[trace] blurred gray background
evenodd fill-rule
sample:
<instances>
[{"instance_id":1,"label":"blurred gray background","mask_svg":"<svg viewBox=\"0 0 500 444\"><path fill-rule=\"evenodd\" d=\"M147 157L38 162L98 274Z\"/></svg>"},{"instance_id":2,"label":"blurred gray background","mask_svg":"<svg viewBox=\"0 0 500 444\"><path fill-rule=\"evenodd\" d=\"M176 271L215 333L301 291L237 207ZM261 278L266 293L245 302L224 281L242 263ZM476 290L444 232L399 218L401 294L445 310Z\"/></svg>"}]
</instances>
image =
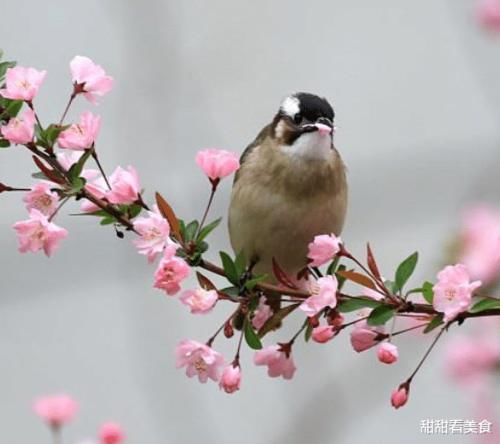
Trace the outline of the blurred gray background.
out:
<instances>
[{"instance_id":1,"label":"blurred gray background","mask_svg":"<svg viewBox=\"0 0 500 444\"><path fill-rule=\"evenodd\" d=\"M500 41L482 33L473 21L473 0L365 1L342 0L305 2L287 1L147 1L89 0L85 2L20 0L1 4L0 46L22 65L48 70L48 76L35 103L45 123L58 119L71 90L68 63L75 54L90 56L116 78L114 90L95 108L80 98L69 116L74 119L86 108L102 115L103 125L97 144L105 169L135 164L150 202L154 191L160 190L184 219L199 217L208 193L207 182L193 161L197 149L213 146L240 151L273 116L282 97L301 89L329 97L337 112L336 144L349 167L351 205L343 238L360 255L369 239L387 275L401 259L418 248L421 254L420 276L432 278L441 258L441 247L457 225L462 206L471 200L493 199L498 192L500 93ZM423 436L418 430L421 418L472 418L466 396L445 380L438 350L414 382L409 405L396 412L389 405L390 392L410 373L427 344L410 337L403 342L400 361L390 368L377 363L373 350L357 356L350 348L347 333L325 346L301 344L294 349L298 370L293 381L272 380L251 364L251 353L244 352L242 391L229 397L213 384L201 385L174 368L173 348L185 337L206 340L230 309L222 305L210 316L193 318L178 301L152 289L153 270L126 240L122 241L90 219L61 216L57 221L71 232L59 251L50 261L41 254L19 255L11 224L27 215L18 194L1 194L0 371L0 440L8 443L50 442L42 424L29 410L35 395L66 391L81 402L80 415L66 430L66 443L93 436L100 422L111 418L124 424L131 443L327 443L470 442L468 437ZM19 147L1 151L0 180L11 185L30 186L31 157ZM211 217L226 214L231 181L225 180L217 196ZM224 226L212 239L211 259L229 246ZM235 341L217 341L216 347L230 356ZM277 333L268 343L287 338L293 329Z\"/></svg>"}]
</instances>

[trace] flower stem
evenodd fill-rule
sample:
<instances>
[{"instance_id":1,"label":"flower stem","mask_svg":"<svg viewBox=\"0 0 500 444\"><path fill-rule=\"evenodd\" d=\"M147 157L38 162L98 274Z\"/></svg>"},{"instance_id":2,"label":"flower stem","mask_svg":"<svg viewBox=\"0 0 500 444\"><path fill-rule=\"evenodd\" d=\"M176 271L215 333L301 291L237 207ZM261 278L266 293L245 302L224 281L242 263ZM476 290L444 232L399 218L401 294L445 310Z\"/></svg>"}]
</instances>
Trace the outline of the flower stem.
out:
<instances>
[{"instance_id":1,"label":"flower stem","mask_svg":"<svg viewBox=\"0 0 500 444\"><path fill-rule=\"evenodd\" d=\"M421 367L427 358L437 342L440 338L444 331L445 331L449 324L445 324L438 333L429 347L420 361L414 371L410 376L407 381L410 383Z\"/></svg>"},{"instance_id":2,"label":"flower stem","mask_svg":"<svg viewBox=\"0 0 500 444\"><path fill-rule=\"evenodd\" d=\"M216 186L212 185L210 196L206 207L202 218L197 231L194 238L195 239L197 238L204 224L210 208L213 201L216 189Z\"/></svg>"},{"instance_id":3,"label":"flower stem","mask_svg":"<svg viewBox=\"0 0 500 444\"><path fill-rule=\"evenodd\" d=\"M61 126L63 123L66 116L73 101L76 96L75 92L73 92L70 97L68 102L62 115L59 122L59 126Z\"/></svg>"},{"instance_id":4,"label":"flower stem","mask_svg":"<svg viewBox=\"0 0 500 444\"><path fill-rule=\"evenodd\" d=\"M91 148L92 150L92 157L96 163L101 174L109 190L111 191L112 188L110 184L102 166L98 158L97 153L93 144Z\"/></svg>"},{"instance_id":5,"label":"flower stem","mask_svg":"<svg viewBox=\"0 0 500 444\"><path fill-rule=\"evenodd\" d=\"M224 328L227 322L230 322L240 309L239 305L236 310L228 317L216 331L208 340L206 343L207 346L211 347L213 342L219 334Z\"/></svg>"},{"instance_id":6,"label":"flower stem","mask_svg":"<svg viewBox=\"0 0 500 444\"><path fill-rule=\"evenodd\" d=\"M58 206L50 216L49 215L48 221L51 222L55 216L56 216L59 211L64 205L69 200L70 196L67 196L60 202Z\"/></svg>"},{"instance_id":7,"label":"flower stem","mask_svg":"<svg viewBox=\"0 0 500 444\"><path fill-rule=\"evenodd\" d=\"M50 427L52 434L52 438L53 444L62 444L61 427L58 425L53 425Z\"/></svg>"}]
</instances>

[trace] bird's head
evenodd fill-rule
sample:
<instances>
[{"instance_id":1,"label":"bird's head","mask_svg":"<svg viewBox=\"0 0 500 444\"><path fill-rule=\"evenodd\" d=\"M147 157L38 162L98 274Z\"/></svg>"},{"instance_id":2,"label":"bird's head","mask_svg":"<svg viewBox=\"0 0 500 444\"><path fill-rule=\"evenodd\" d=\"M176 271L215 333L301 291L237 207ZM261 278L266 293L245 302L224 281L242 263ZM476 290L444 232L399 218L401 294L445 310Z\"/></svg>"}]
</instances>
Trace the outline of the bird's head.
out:
<instances>
[{"instance_id":1,"label":"bird's head","mask_svg":"<svg viewBox=\"0 0 500 444\"><path fill-rule=\"evenodd\" d=\"M276 141L277 145L285 154L306 159L323 159L328 157L331 153L333 146L334 118L334 110L326 99L309 93L299 92L285 98L281 104L271 126L271 137Z\"/></svg>"}]
</instances>

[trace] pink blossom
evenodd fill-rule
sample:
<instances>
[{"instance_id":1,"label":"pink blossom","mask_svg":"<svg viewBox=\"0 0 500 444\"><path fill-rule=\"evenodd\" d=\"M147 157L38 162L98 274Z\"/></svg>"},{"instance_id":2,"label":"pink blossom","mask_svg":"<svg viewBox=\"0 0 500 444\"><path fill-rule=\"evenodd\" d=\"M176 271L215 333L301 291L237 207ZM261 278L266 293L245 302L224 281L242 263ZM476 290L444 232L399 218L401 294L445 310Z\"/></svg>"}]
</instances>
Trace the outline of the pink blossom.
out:
<instances>
[{"instance_id":1,"label":"pink blossom","mask_svg":"<svg viewBox=\"0 0 500 444\"><path fill-rule=\"evenodd\" d=\"M99 439L101 444L121 444L125 440L125 436L124 432L122 428L118 423L108 422L103 424L100 428L99 433Z\"/></svg>"},{"instance_id":2,"label":"pink blossom","mask_svg":"<svg viewBox=\"0 0 500 444\"><path fill-rule=\"evenodd\" d=\"M198 152L195 159L198 165L209 178L213 181L224 178L237 170L240 165L238 157L236 154L225 150L216 149L212 149L203 150Z\"/></svg>"},{"instance_id":3,"label":"pink blossom","mask_svg":"<svg viewBox=\"0 0 500 444\"><path fill-rule=\"evenodd\" d=\"M488 373L494 369L496 365L500 364L500 350L495 339L485 335L485 337L461 337L455 338L448 346L445 356L445 361L448 374L458 382L471 385L477 385L483 383Z\"/></svg>"},{"instance_id":4,"label":"pink blossom","mask_svg":"<svg viewBox=\"0 0 500 444\"><path fill-rule=\"evenodd\" d=\"M19 251L22 253L29 252L36 252L42 249L48 257L56 250L61 240L67 237L68 233L66 229L60 227L49 221L47 217L38 210L33 208L29 214L30 218L28 220L16 222L13 227L17 233L19 245Z\"/></svg>"},{"instance_id":5,"label":"pink blossom","mask_svg":"<svg viewBox=\"0 0 500 444\"><path fill-rule=\"evenodd\" d=\"M108 190L106 183L102 176L100 176L99 171L94 169L83 169L81 176L85 178L86 180L85 190L92 194L96 197L101 199L105 198ZM91 213L99 210L100 208L96 205L87 199L83 199L81 206L81 211L87 213Z\"/></svg>"},{"instance_id":6,"label":"pink blossom","mask_svg":"<svg viewBox=\"0 0 500 444\"><path fill-rule=\"evenodd\" d=\"M302 303L299 307L308 317L314 316L326 307L334 308L337 303L336 295L338 284L336 277L330 275L325 277L320 278L313 284L311 289L313 294Z\"/></svg>"},{"instance_id":7,"label":"pink blossom","mask_svg":"<svg viewBox=\"0 0 500 444\"><path fill-rule=\"evenodd\" d=\"M290 351L285 351L281 345L272 345L256 352L254 356L254 363L259 366L265 365L268 366L268 375L271 377L277 377L281 376L285 379L291 379L295 372L296 368Z\"/></svg>"},{"instance_id":8,"label":"pink blossom","mask_svg":"<svg viewBox=\"0 0 500 444\"><path fill-rule=\"evenodd\" d=\"M472 293L481 285L480 281L470 282L470 276L466 267L462 264L452 265L447 266L437 274L438 281L433 288L434 293L433 306L436 311L444 313L443 321L447 322L453 320L460 313L467 310L471 303Z\"/></svg>"},{"instance_id":9,"label":"pink blossom","mask_svg":"<svg viewBox=\"0 0 500 444\"><path fill-rule=\"evenodd\" d=\"M469 209L466 213L465 212L461 236L463 245L460 262L464 264L470 272L471 278L480 280L484 283L490 282L500 275L500 211L484 205Z\"/></svg>"},{"instance_id":10,"label":"pink blossom","mask_svg":"<svg viewBox=\"0 0 500 444\"><path fill-rule=\"evenodd\" d=\"M59 395L45 396L35 400L33 404L33 409L35 413L50 425L59 427L72 420L75 415L78 408L77 404L70 396L63 394Z\"/></svg>"},{"instance_id":11,"label":"pink blossom","mask_svg":"<svg viewBox=\"0 0 500 444\"><path fill-rule=\"evenodd\" d=\"M387 364L391 364L397 361L399 356L398 349L394 344L388 342L384 342L379 345L377 352L377 355L380 362Z\"/></svg>"},{"instance_id":12,"label":"pink blossom","mask_svg":"<svg viewBox=\"0 0 500 444\"><path fill-rule=\"evenodd\" d=\"M58 139L58 143L61 148L65 148L73 150L82 150L91 148L97 138L100 128L101 120L99 116L96 116L87 111L80 116L80 123L71 125L70 127L60 133Z\"/></svg>"},{"instance_id":13,"label":"pink blossom","mask_svg":"<svg viewBox=\"0 0 500 444\"><path fill-rule=\"evenodd\" d=\"M96 64L89 58L82 56L75 56L70 63L70 68L73 82L78 85L82 86L85 98L95 105L96 101L96 96L103 96L111 90L113 85L113 78L107 75L102 67Z\"/></svg>"},{"instance_id":14,"label":"pink blossom","mask_svg":"<svg viewBox=\"0 0 500 444\"><path fill-rule=\"evenodd\" d=\"M378 343L378 339L379 335L383 333L384 329L381 327L375 327L369 326L365 320L356 323L351 331L350 336L350 341L353 348L358 353L366 350L372 347Z\"/></svg>"},{"instance_id":15,"label":"pink blossom","mask_svg":"<svg viewBox=\"0 0 500 444\"><path fill-rule=\"evenodd\" d=\"M331 235L324 234L315 236L313 242L309 243L308 248L308 253L307 257L312 261L309 265L314 266L320 266L332 260L335 255L337 255L340 250L341 238L336 236L332 233Z\"/></svg>"},{"instance_id":16,"label":"pink blossom","mask_svg":"<svg viewBox=\"0 0 500 444\"><path fill-rule=\"evenodd\" d=\"M57 160L62 167L67 171L71 168L71 166L78 162L79 158L84 154L83 152L70 150L71 151L66 151L58 152L56 155Z\"/></svg>"},{"instance_id":17,"label":"pink blossom","mask_svg":"<svg viewBox=\"0 0 500 444\"><path fill-rule=\"evenodd\" d=\"M241 379L241 370L239 365L229 364L231 365L226 366L223 371L220 379L219 386L222 389L227 393L233 393L240 389Z\"/></svg>"},{"instance_id":18,"label":"pink blossom","mask_svg":"<svg viewBox=\"0 0 500 444\"><path fill-rule=\"evenodd\" d=\"M477 6L477 18L479 22L485 29L496 32L500 32L500 0L479 0Z\"/></svg>"},{"instance_id":19,"label":"pink blossom","mask_svg":"<svg viewBox=\"0 0 500 444\"><path fill-rule=\"evenodd\" d=\"M35 120L35 113L29 108L24 111L21 117L15 117L10 119L6 125L0 127L0 132L5 139L14 144L25 144L33 141Z\"/></svg>"},{"instance_id":20,"label":"pink blossom","mask_svg":"<svg viewBox=\"0 0 500 444\"><path fill-rule=\"evenodd\" d=\"M125 169L117 167L114 172L110 175L109 180L112 189L106 193L106 197L112 204L130 204L136 201L141 190L138 174L134 167L129 166Z\"/></svg>"},{"instance_id":21,"label":"pink blossom","mask_svg":"<svg viewBox=\"0 0 500 444\"><path fill-rule=\"evenodd\" d=\"M158 265L154 276L155 278L154 287L165 291L169 295L175 295L180 289L180 282L186 278L189 275L190 269L186 262L181 258L174 256L175 252L175 247L171 248L167 246L164 256Z\"/></svg>"},{"instance_id":22,"label":"pink blossom","mask_svg":"<svg viewBox=\"0 0 500 444\"><path fill-rule=\"evenodd\" d=\"M331 325L327 325L325 326L319 326L314 328L312 332L312 339L316 342L321 343L325 343L332 339L335 335L335 332Z\"/></svg>"},{"instance_id":23,"label":"pink blossom","mask_svg":"<svg viewBox=\"0 0 500 444\"><path fill-rule=\"evenodd\" d=\"M206 290L202 288L199 288L195 290L187 290L182 293L180 297L181 302L186 305L190 307L192 314L204 314L210 312L215 305L218 299L217 291L213 290Z\"/></svg>"},{"instance_id":24,"label":"pink blossom","mask_svg":"<svg viewBox=\"0 0 500 444\"><path fill-rule=\"evenodd\" d=\"M209 378L215 381L218 381L221 367L224 365L224 359L222 355L206 345L193 340L183 340L176 346L176 368L186 367L186 375L190 378L197 375L200 382L205 383Z\"/></svg>"},{"instance_id":25,"label":"pink blossom","mask_svg":"<svg viewBox=\"0 0 500 444\"><path fill-rule=\"evenodd\" d=\"M8 68L6 72L6 88L0 90L0 95L7 99L29 101L33 100L46 75L46 71L37 71L36 69L17 66L12 68Z\"/></svg>"},{"instance_id":26,"label":"pink blossom","mask_svg":"<svg viewBox=\"0 0 500 444\"><path fill-rule=\"evenodd\" d=\"M170 233L170 228L168 222L160 213L156 205L155 205L152 211L147 212L148 217L139 217L134 220L134 228L140 236L140 238L133 241L134 245L137 247L139 254L145 255L150 263L154 261L158 254L162 253L168 242Z\"/></svg>"},{"instance_id":27,"label":"pink blossom","mask_svg":"<svg viewBox=\"0 0 500 444\"><path fill-rule=\"evenodd\" d=\"M54 187L52 183L41 181L34 185L29 192L27 192L23 198L23 200L26 204L27 210L36 209L46 216L50 216L57 207L59 200L59 195L50 189Z\"/></svg>"},{"instance_id":28,"label":"pink blossom","mask_svg":"<svg viewBox=\"0 0 500 444\"><path fill-rule=\"evenodd\" d=\"M267 304L265 296L261 296L259 300L259 304L254 312L254 315L252 319L252 325L256 330L260 330L265 323L273 314L271 307Z\"/></svg>"},{"instance_id":29,"label":"pink blossom","mask_svg":"<svg viewBox=\"0 0 500 444\"><path fill-rule=\"evenodd\" d=\"M397 389L396 389L392 392L391 399L391 403L393 407L397 409L405 405L408 399L409 391L407 385L403 384Z\"/></svg>"}]
</instances>

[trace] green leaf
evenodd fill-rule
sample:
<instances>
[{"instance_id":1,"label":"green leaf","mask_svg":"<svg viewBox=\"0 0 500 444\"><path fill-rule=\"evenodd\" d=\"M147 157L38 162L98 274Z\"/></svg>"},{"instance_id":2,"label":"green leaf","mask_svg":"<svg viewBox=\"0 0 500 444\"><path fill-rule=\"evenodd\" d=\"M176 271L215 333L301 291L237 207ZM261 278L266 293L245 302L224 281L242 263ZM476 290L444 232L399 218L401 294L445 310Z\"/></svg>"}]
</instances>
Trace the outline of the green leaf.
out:
<instances>
[{"instance_id":1,"label":"green leaf","mask_svg":"<svg viewBox=\"0 0 500 444\"><path fill-rule=\"evenodd\" d=\"M305 342L308 342L310 339L312 335L313 329L313 327L310 322L306 318L307 325L304 335Z\"/></svg>"},{"instance_id":2,"label":"green leaf","mask_svg":"<svg viewBox=\"0 0 500 444\"><path fill-rule=\"evenodd\" d=\"M40 172L36 172L31 174L31 177L37 179L48 180L48 179L44 173Z\"/></svg>"},{"instance_id":3,"label":"green leaf","mask_svg":"<svg viewBox=\"0 0 500 444\"><path fill-rule=\"evenodd\" d=\"M347 280L340 274L337 275L338 286L338 290L340 291L344 285ZM336 273L341 272L346 270L347 268L346 266L342 264L343 265L339 265L336 271Z\"/></svg>"},{"instance_id":4,"label":"green leaf","mask_svg":"<svg viewBox=\"0 0 500 444\"><path fill-rule=\"evenodd\" d=\"M16 62L11 61L8 61L0 63L0 82L5 76L6 72L8 68L12 68L16 66Z\"/></svg>"},{"instance_id":5,"label":"green leaf","mask_svg":"<svg viewBox=\"0 0 500 444\"><path fill-rule=\"evenodd\" d=\"M395 282L390 280L385 280L384 283L385 287L389 290L391 294L393 294L397 293L398 290Z\"/></svg>"},{"instance_id":6,"label":"green leaf","mask_svg":"<svg viewBox=\"0 0 500 444\"><path fill-rule=\"evenodd\" d=\"M12 100L11 102L10 100L6 108L3 113L4 115L8 115L10 117L16 117L21 109L23 105L23 101L19 100Z\"/></svg>"},{"instance_id":7,"label":"green leaf","mask_svg":"<svg viewBox=\"0 0 500 444\"><path fill-rule=\"evenodd\" d=\"M194 239L194 237L199 226L199 222L196 220L192 220L185 228L185 241L188 242Z\"/></svg>"},{"instance_id":8,"label":"green leaf","mask_svg":"<svg viewBox=\"0 0 500 444\"><path fill-rule=\"evenodd\" d=\"M418 259L418 252L415 252L403 261L398 267L396 271L395 277L395 281L396 287L398 291L402 290L404 286L410 277L413 273L416 267Z\"/></svg>"},{"instance_id":9,"label":"green leaf","mask_svg":"<svg viewBox=\"0 0 500 444\"><path fill-rule=\"evenodd\" d=\"M0 139L0 148L8 148L10 146L10 142L8 140L4 139Z\"/></svg>"},{"instance_id":10,"label":"green leaf","mask_svg":"<svg viewBox=\"0 0 500 444\"><path fill-rule=\"evenodd\" d=\"M79 193L82 190L86 183L86 179L82 177L77 177L72 180L71 189L69 190L69 194L75 194Z\"/></svg>"},{"instance_id":11,"label":"green leaf","mask_svg":"<svg viewBox=\"0 0 500 444\"><path fill-rule=\"evenodd\" d=\"M227 278L234 286L239 286L240 275L238 273L235 264L231 258L227 253L221 251L219 254L221 258L224 271Z\"/></svg>"},{"instance_id":12,"label":"green leaf","mask_svg":"<svg viewBox=\"0 0 500 444\"><path fill-rule=\"evenodd\" d=\"M340 258L338 255L329 265L326 272L327 275L333 275L335 272L337 268Z\"/></svg>"},{"instance_id":13,"label":"green leaf","mask_svg":"<svg viewBox=\"0 0 500 444\"><path fill-rule=\"evenodd\" d=\"M424 298L429 304L433 303L434 294L433 289L433 284L427 281L423 284L422 289L422 294Z\"/></svg>"},{"instance_id":14,"label":"green leaf","mask_svg":"<svg viewBox=\"0 0 500 444\"><path fill-rule=\"evenodd\" d=\"M246 318L244 328L244 333L245 339L250 348L257 350L262 349L262 344L259 337L253 328L252 324L248 318Z\"/></svg>"},{"instance_id":15,"label":"green leaf","mask_svg":"<svg viewBox=\"0 0 500 444\"><path fill-rule=\"evenodd\" d=\"M267 279L268 275L267 274L263 274L255 277L246 281L245 284L245 288L248 290L252 290L258 283Z\"/></svg>"},{"instance_id":16,"label":"green leaf","mask_svg":"<svg viewBox=\"0 0 500 444\"><path fill-rule=\"evenodd\" d=\"M85 150L83 154L76 163L71 166L68 172L69 177L71 181L80 176L82 172L84 166L86 162L91 155L92 154L92 150Z\"/></svg>"},{"instance_id":17,"label":"green leaf","mask_svg":"<svg viewBox=\"0 0 500 444\"><path fill-rule=\"evenodd\" d=\"M489 309L493 309L500 308L500 299L490 298L483 298L473 305L469 310L470 313L478 313Z\"/></svg>"},{"instance_id":18,"label":"green leaf","mask_svg":"<svg viewBox=\"0 0 500 444\"><path fill-rule=\"evenodd\" d=\"M372 311L367 320L368 325L376 326L383 325L389 320L393 317L396 311L393 307L385 305L380 305L382 306L377 307Z\"/></svg>"},{"instance_id":19,"label":"green leaf","mask_svg":"<svg viewBox=\"0 0 500 444\"><path fill-rule=\"evenodd\" d=\"M246 268L246 259L243 250L237 254L237 255L234 263L238 276L240 276L245 272Z\"/></svg>"},{"instance_id":20,"label":"green leaf","mask_svg":"<svg viewBox=\"0 0 500 444\"><path fill-rule=\"evenodd\" d=\"M441 314L437 314L439 315L434 316L431 321L427 325L423 331L424 335L432 331L436 328L444 323L443 320L443 315Z\"/></svg>"},{"instance_id":21,"label":"green leaf","mask_svg":"<svg viewBox=\"0 0 500 444\"><path fill-rule=\"evenodd\" d=\"M371 308L375 308L381 305L381 303L372 299L361 297L357 297L359 298L354 298L345 300L339 303L337 307L338 311L345 313L355 311L367 307Z\"/></svg>"},{"instance_id":22,"label":"green leaf","mask_svg":"<svg viewBox=\"0 0 500 444\"><path fill-rule=\"evenodd\" d=\"M114 223L117 222L115 218L113 216L109 215L105 217L100 221L100 225L109 225Z\"/></svg>"},{"instance_id":23,"label":"green leaf","mask_svg":"<svg viewBox=\"0 0 500 444\"><path fill-rule=\"evenodd\" d=\"M198 242L199 242L205 239L220 223L222 219L223 218L219 218L204 226L200 231L196 240Z\"/></svg>"},{"instance_id":24,"label":"green leaf","mask_svg":"<svg viewBox=\"0 0 500 444\"><path fill-rule=\"evenodd\" d=\"M64 125L62 126L54 124L50 124L43 132L43 138L46 143L51 147L52 147L59 136L61 132L70 127L70 125ZM85 152L90 151L91 151L90 148L89 150L85 150ZM82 166L85 161L86 159L82 162ZM84 154L82 157L86 156ZM82 159L80 158L79 162Z\"/></svg>"},{"instance_id":25,"label":"green leaf","mask_svg":"<svg viewBox=\"0 0 500 444\"><path fill-rule=\"evenodd\" d=\"M180 233L183 239L185 238L185 233L186 227L185 223L182 219L178 219L179 225L179 227Z\"/></svg>"},{"instance_id":26,"label":"green leaf","mask_svg":"<svg viewBox=\"0 0 500 444\"><path fill-rule=\"evenodd\" d=\"M239 289L238 287L230 286L232 287L227 287L220 290L218 291L232 298L236 298L235 299L239 297Z\"/></svg>"}]
</instances>

